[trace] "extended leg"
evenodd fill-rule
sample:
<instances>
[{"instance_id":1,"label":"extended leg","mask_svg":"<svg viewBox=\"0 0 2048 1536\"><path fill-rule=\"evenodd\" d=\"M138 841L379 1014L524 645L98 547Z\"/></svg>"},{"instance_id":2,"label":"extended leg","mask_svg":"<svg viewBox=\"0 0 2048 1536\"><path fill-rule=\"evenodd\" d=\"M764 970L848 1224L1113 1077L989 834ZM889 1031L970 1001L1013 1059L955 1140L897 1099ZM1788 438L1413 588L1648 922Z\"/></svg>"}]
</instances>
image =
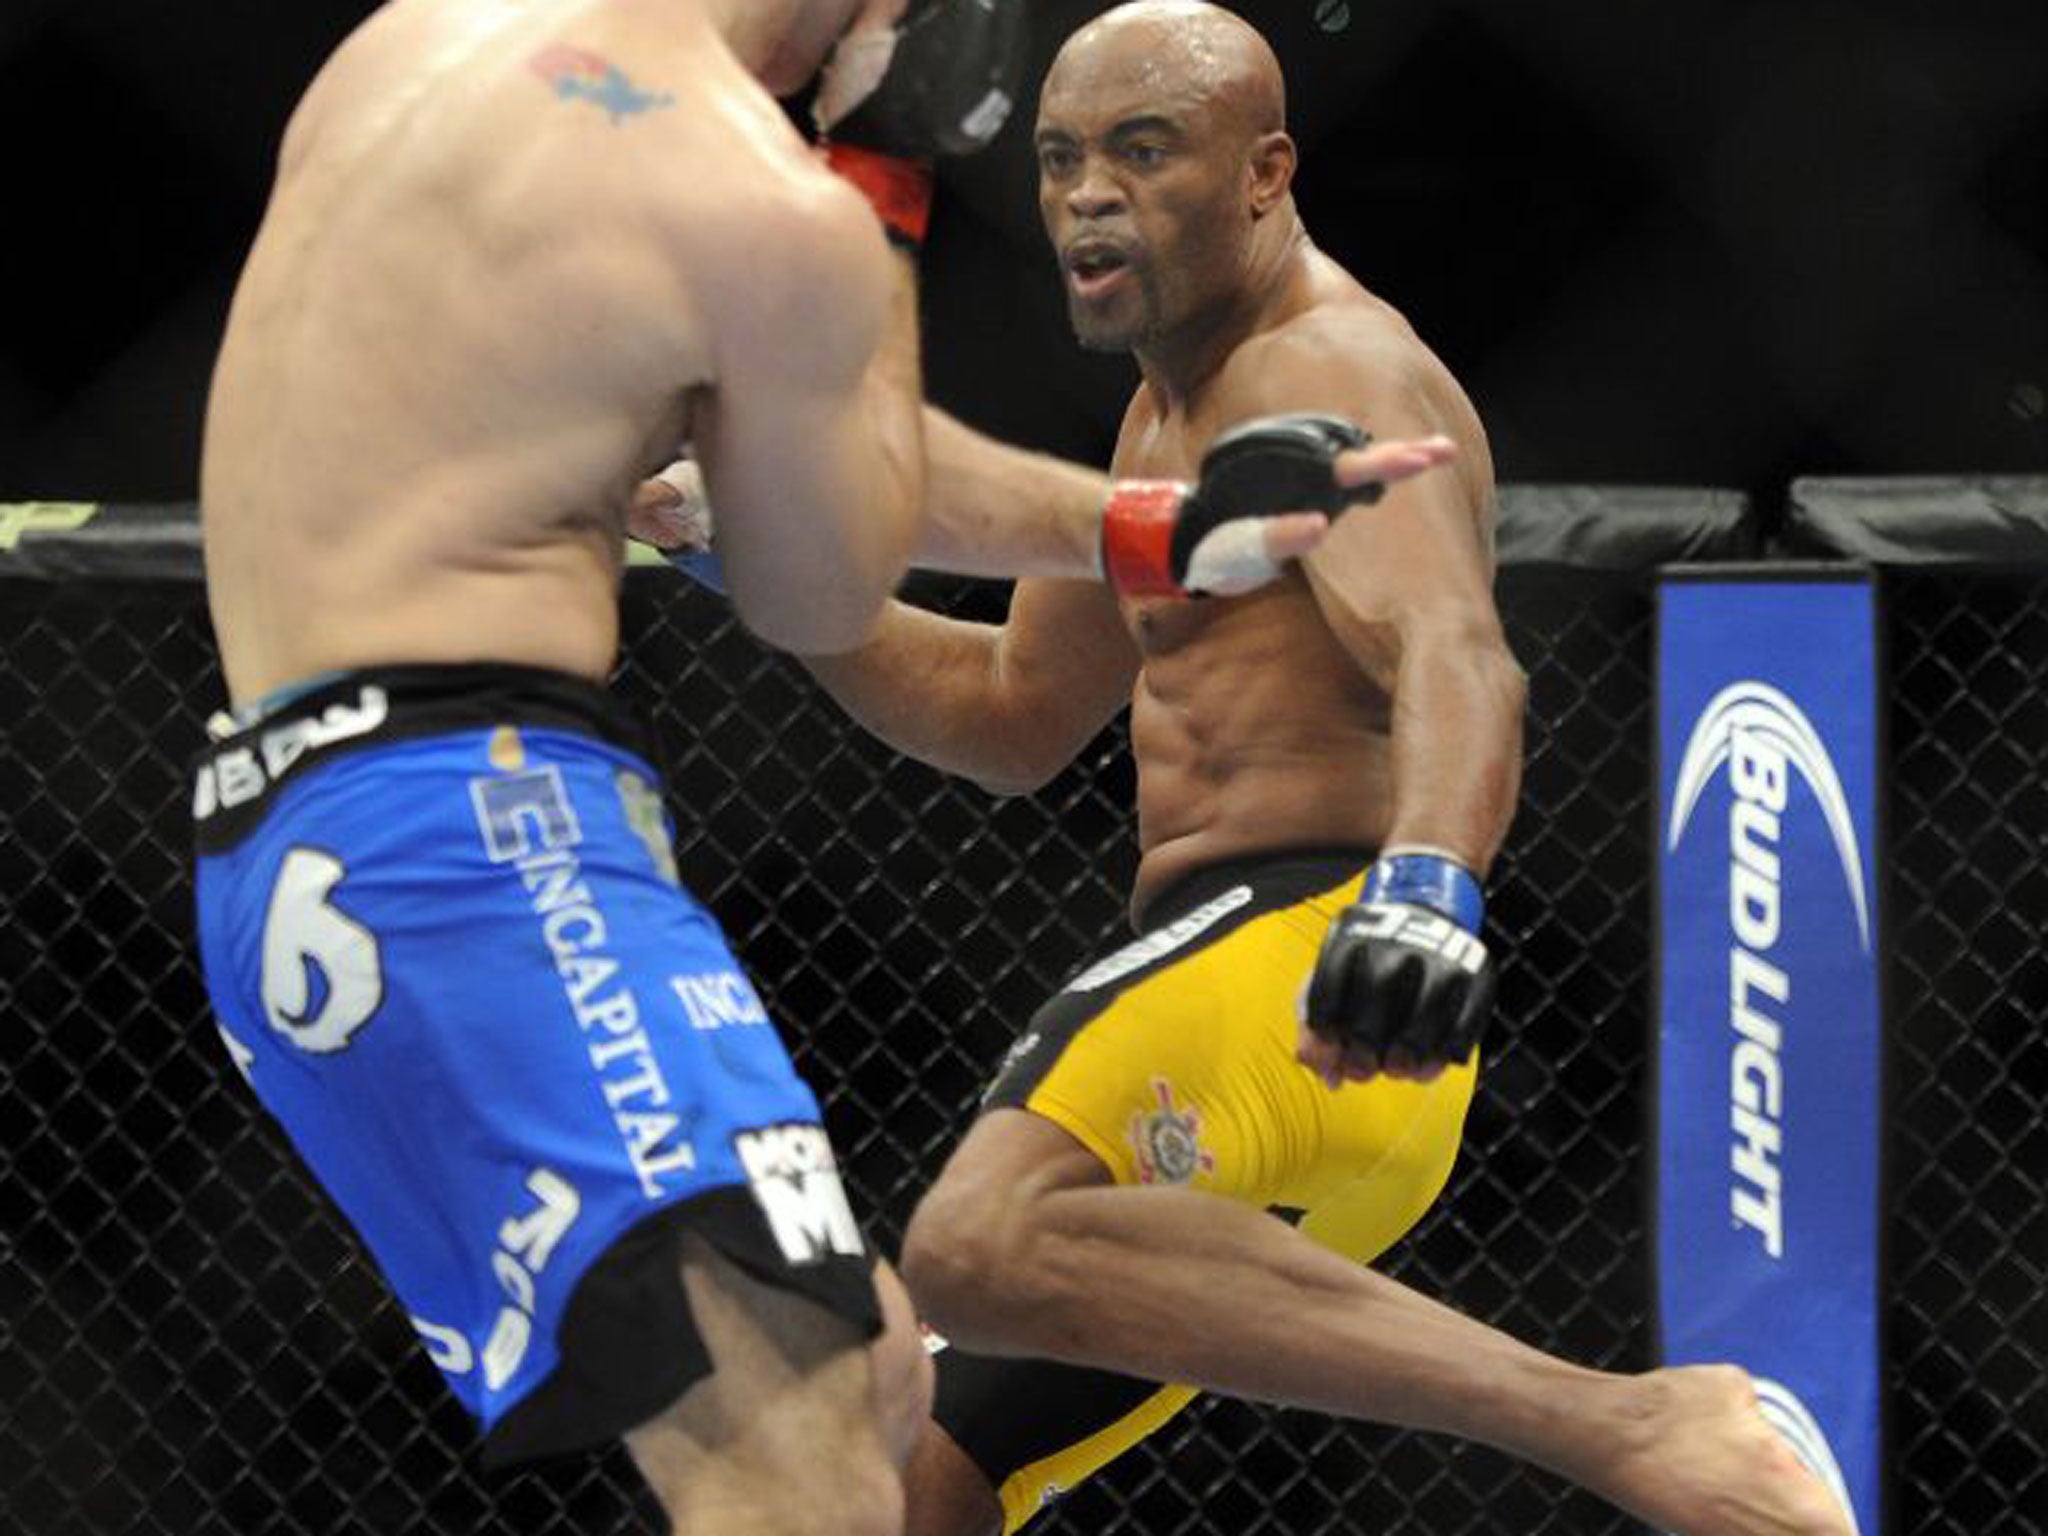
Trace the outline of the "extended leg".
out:
<instances>
[{"instance_id":1,"label":"extended leg","mask_svg":"<svg viewBox=\"0 0 2048 1536\"><path fill-rule=\"evenodd\" d=\"M986 1352L1039 1355L1364 1419L1454 1433L1495 1445L1580 1482L1663 1528L1703 1536L1835 1536L1848 1530L1832 1500L1756 1413L1745 1376L1728 1368L1661 1371L1634 1378L1587 1370L1545 1354L1333 1254L1259 1210L1183 1187L1116 1187L1098 1159L1056 1126L1026 1111L988 1113L971 1132L913 1220L904 1255L905 1276L926 1318L955 1341Z\"/></svg>"}]
</instances>

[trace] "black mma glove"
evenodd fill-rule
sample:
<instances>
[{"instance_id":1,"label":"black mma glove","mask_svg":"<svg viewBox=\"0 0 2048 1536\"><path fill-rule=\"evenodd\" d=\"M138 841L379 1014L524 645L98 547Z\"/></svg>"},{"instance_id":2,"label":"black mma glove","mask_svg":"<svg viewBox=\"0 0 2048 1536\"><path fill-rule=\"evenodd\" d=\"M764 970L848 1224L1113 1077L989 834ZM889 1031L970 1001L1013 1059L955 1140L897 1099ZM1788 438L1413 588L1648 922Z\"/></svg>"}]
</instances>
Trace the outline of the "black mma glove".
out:
<instances>
[{"instance_id":1,"label":"black mma glove","mask_svg":"<svg viewBox=\"0 0 2048 1536\"><path fill-rule=\"evenodd\" d=\"M1128 480L1115 482L1103 514L1102 561L1105 574L1120 594L1144 596L1242 592L1272 579L1278 568L1264 551L1263 520L1278 514L1321 511L1334 519L1349 506L1377 502L1384 488L1377 483L1349 488L1338 484L1333 466L1339 453L1367 446L1371 437L1351 423L1332 416L1298 413L1253 419L1215 437L1201 461L1199 482Z\"/></svg>"},{"instance_id":2,"label":"black mma glove","mask_svg":"<svg viewBox=\"0 0 2048 1536\"><path fill-rule=\"evenodd\" d=\"M1325 936L1304 1002L1304 1020L1312 1032L1349 1050L1369 1052L1382 1064L1397 1054L1422 1070L1464 1062L1474 1051L1493 1004L1497 973L1480 935L1484 901L1476 877L1453 860L1437 852L1396 850L1384 854L1369 870L1359 901L1343 909Z\"/></svg>"},{"instance_id":3,"label":"black mma glove","mask_svg":"<svg viewBox=\"0 0 2048 1536\"><path fill-rule=\"evenodd\" d=\"M842 40L827 65L814 106L814 118L826 140L826 162L868 196L893 241L914 250L921 245L929 218L932 157L978 152L999 132L1014 105L1021 72L1026 0L911 0L903 16L889 28L859 28Z\"/></svg>"},{"instance_id":4,"label":"black mma glove","mask_svg":"<svg viewBox=\"0 0 2048 1536\"><path fill-rule=\"evenodd\" d=\"M1022 71L1026 0L913 0L891 28L860 28L842 40L827 67L816 106L819 128L834 141L909 160L970 154L986 146L1005 123L1014 103Z\"/></svg>"}]
</instances>

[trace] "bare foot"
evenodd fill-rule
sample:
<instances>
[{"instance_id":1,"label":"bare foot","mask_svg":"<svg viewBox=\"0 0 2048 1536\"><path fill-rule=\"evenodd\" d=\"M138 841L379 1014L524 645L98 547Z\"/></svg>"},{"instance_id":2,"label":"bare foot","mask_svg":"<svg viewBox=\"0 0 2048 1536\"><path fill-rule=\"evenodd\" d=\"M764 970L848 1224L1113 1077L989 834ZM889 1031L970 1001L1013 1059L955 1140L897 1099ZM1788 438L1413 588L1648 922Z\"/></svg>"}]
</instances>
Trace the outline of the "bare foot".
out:
<instances>
[{"instance_id":1,"label":"bare foot","mask_svg":"<svg viewBox=\"0 0 2048 1536\"><path fill-rule=\"evenodd\" d=\"M1663 1369L1635 1379L1638 1429L1629 1433L1630 1449L1591 1468L1581 1480L1661 1531L1678 1536L1851 1536L1853 1525L1835 1495L1799 1461L1786 1440L1763 1419L1749 1375L1736 1367L1717 1365Z\"/></svg>"}]
</instances>

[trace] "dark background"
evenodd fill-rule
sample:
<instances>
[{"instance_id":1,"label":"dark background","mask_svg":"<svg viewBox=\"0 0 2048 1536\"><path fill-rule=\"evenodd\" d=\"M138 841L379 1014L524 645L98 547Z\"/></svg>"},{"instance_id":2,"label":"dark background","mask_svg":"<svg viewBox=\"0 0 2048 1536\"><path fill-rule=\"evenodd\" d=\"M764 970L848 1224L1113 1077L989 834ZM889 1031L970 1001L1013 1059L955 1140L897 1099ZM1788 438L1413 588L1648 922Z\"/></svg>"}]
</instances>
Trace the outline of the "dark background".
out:
<instances>
[{"instance_id":1,"label":"dark background","mask_svg":"<svg viewBox=\"0 0 2048 1536\"><path fill-rule=\"evenodd\" d=\"M1242 7L1281 53L1304 157L1300 202L1317 239L1408 314L1475 393L1506 479L1718 483L1750 490L1768 509L1793 474L2038 470L2048 465L2048 4L2034 0L1879 5L1848 0L1647 0L1250 0ZM181 499L193 496L206 372L287 112L323 56L372 6L359 0L213 0L178 6L132 0L7 0L0 12L0 136L6 173L0 276L0 498ZM982 159L949 166L926 269L930 392L972 421L1017 439L1100 459L1131 376L1124 360L1086 357L1073 346L1035 219L1025 110ZM1055 42L1100 3L1039 0L1038 73Z\"/></svg>"},{"instance_id":2,"label":"dark background","mask_svg":"<svg viewBox=\"0 0 2048 1536\"><path fill-rule=\"evenodd\" d=\"M1302 206L1320 241L1406 310L1468 382L1490 424L1506 479L1728 483L1772 509L1794 473L2041 470L2048 456L2048 0L1929 4L1330 0L1248 4L1284 58L1306 157ZM190 942L184 769L219 681L196 583L0 579L0 1114L0 1532L56 1536L650 1531L617 1454L496 1481L476 1477L469 1430L395 1308L213 1042ZM1946 570L1887 572L1888 1108L1885 1299L1889 1528L1897 1536L2037 1536L2048 1465L2048 1037L2041 1032L2048 774L2040 747L2048 577ZM1042 796L993 806L864 740L707 597L629 581L626 693L664 735L686 878L716 910L819 1083L857 1194L889 1246L1019 1019L1114 922L1128 768L1112 737ZM286 113L321 57L369 7L332 0L0 0L0 499L191 497L206 371ZM1453 1188L1391 1262L1396 1273L1537 1343L1607 1367L1649 1358L1641 1136L1649 976L1650 602L1646 573L1505 572L1501 600L1533 687L1525 800L1491 902L1512 951L1500 1024ZM1623 1533L1633 1526L1486 1451L1224 1403L1202 1408L1078 1497L1050 1531ZM1129 368L1073 349L1036 226L1021 123L989 157L949 168L926 276L932 392L983 426L1087 458L1104 453ZM1095 4L1043 0L1040 56Z\"/></svg>"}]
</instances>

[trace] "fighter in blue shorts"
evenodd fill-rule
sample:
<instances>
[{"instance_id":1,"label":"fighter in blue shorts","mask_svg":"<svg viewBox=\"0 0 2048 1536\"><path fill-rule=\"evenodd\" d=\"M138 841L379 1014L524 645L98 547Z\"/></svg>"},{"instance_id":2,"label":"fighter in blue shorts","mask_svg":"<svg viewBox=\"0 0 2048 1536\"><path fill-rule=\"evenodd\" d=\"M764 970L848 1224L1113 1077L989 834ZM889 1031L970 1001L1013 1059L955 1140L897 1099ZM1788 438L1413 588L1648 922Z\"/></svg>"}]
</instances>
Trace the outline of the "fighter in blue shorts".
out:
<instances>
[{"instance_id":1,"label":"fighter in blue shorts","mask_svg":"<svg viewBox=\"0 0 2048 1536\"><path fill-rule=\"evenodd\" d=\"M795 1073L713 919L677 885L669 825L639 732L605 691L563 674L503 665L373 667L324 683L213 746L198 771L199 937L221 1027L240 1066L374 1254L456 1394L487 1429L486 1454L501 1460L604 1442L658 1413L712 1368L677 1283L686 1228L750 1276L810 1298L869 1337L882 1329L868 1251L842 1191L814 1097Z\"/></svg>"},{"instance_id":2,"label":"fighter in blue shorts","mask_svg":"<svg viewBox=\"0 0 2048 1536\"><path fill-rule=\"evenodd\" d=\"M688 439L724 509L723 556L740 616L768 642L812 654L858 645L912 555L955 570L1118 578L1148 591L1255 584L1316 542L1359 485L1427 470L1448 450L1400 443L1303 459L1294 436L1244 445L1223 484L1130 486L986 441L922 407L910 266L888 243L915 243L931 152L969 149L995 131L1010 103L1022 0L399 0L375 12L322 68L284 135L275 190L235 295L209 401L201 492L209 600L235 720L197 774L200 925L208 984L232 1050L372 1254L499 1458L546 1454L621 1434L678 1531L896 1536L903 1503L898 1467L924 1418L930 1375L899 1283L860 1240L808 1092L708 916L674 885L654 770L602 687L615 659L625 519L633 486ZM773 100L806 85L845 32L817 94L829 165ZM994 485L1007 512L997 526L981 515Z\"/></svg>"}]
</instances>

